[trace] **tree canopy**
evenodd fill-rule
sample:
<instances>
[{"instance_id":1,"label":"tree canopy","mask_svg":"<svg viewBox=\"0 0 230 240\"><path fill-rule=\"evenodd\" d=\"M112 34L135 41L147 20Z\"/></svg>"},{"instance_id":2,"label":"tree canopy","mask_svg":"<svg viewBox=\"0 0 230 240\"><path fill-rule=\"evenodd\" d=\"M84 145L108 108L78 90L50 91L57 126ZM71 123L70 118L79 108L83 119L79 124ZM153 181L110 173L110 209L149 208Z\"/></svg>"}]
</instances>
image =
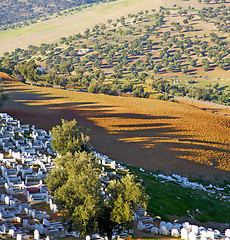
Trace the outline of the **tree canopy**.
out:
<instances>
[{"instance_id":1,"label":"tree canopy","mask_svg":"<svg viewBox=\"0 0 230 240\"><path fill-rule=\"evenodd\" d=\"M52 134L53 140L52 138L51 144L52 148L56 150L59 154L64 155L69 152L73 153L79 151L86 151L88 152L90 148L89 143L90 138L85 133L82 128L77 125L77 121L75 119L71 121L69 121L62 119L61 121L61 125L57 125L57 126L52 128Z\"/></svg>"},{"instance_id":2,"label":"tree canopy","mask_svg":"<svg viewBox=\"0 0 230 240\"><path fill-rule=\"evenodd\" d=\"M94 154L84 151L85 144L81 145L83 130L77 126L76 120L70 121L62 120L62 126L55 127L52 131L53 137L52 144L58 149L61 156L57 157L55 161L55 167L47 178L48 187L50 192L53 196L59 210L65 212L64 222L69 230L75 229L79 231L81 235L97 233L106 234L111 240L113 229L119 226L126 228L130 228L134 219L134 213L137 206L142 205L145 209L147 200L147 196L144 192L143 186L135 181L135 177L128 174L121 178L112 177L110 183L105 184L99 179L103 173L102 167L99 164Z\"/></svg>"},{"instance_id":3,"label":"tree canopy","mask_svg":"<svg viewBox=\"0 0 230 240\"><path fill-rule=\"evenodd\" d=\"M119 225L125 228L129 229L132 227L132 223L134 219L134 213L138 204L146 208L146 205L148 196L144 193L144 189L140 183L135 182L135 177L132 175L127 174L127 175L123 177L119 180L113 180L107 187L107 194L109 194L108 201L105 201L102 205L102 211L104 220L100 221L101 225L99 225L99 229L102 234L106 232L108 237L111 237L113 228Z\"/></svg>"},{"instance_id":4,"label":"tree canopy","mask_svg":"<svg viewBox=\"0 0 230 240\"><path fill-rule=\"evenodd\" d=\"M102 200L100 193L100 183L98 173L96 170L96 164L93 155L85 152L74 152L76 154L68 153L60 158L56 158L56 167L47 178L48 183L48 187L50 191L54 196L56 202L60 210L67 210L68 212L67 216L65 217L65 221L69 228L75 228L83 234L89 234L97 230L97 222L95 221L97 213L100 208L100 204Z\"/></svg>"}]
</instances>

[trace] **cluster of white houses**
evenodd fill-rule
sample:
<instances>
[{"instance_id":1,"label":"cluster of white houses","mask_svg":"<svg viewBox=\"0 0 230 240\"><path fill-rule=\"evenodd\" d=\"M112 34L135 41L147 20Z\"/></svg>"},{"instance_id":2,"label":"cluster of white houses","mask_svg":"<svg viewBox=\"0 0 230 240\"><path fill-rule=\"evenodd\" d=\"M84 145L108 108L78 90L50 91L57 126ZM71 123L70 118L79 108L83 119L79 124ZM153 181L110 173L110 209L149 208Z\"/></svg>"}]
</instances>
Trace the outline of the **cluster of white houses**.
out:
<instances>
[{"instance_id":1,"label":"cluster of white houses","mask_svg":"<svg viewBox=\"0 0 230 240\"><path fill-rule=\"evenodd\" d=\"M51 211L54 213L58 212L57 206L53 202L52 196L49 195L46 185L44 181L48 173L52 168L52 164L53 160L56 156L56 152L51 148L51 135L45 131L37 129L33 126L31 127L27 124L23 124L18 120L14 119L5 113L0 113L0 149L2 149L0 156L0 170L1 174L0 181L0 238L5 234L10 235L17 240L28 239L49 239L59 237L65 237L67 233L61 223L51 219L47 211L36 210L33 204L41 203L45 203L49 205ZM153 218L149 217L145 211L140 208L135 212L135 218L138 223L138 230L146 230L155 234L169 235L187 240L195 240L199 237L203 240L211 239L230 238L230 230L227 229L223 235L217 230L206 229L188 223L180 224L174 224L162 222L156 226ZM129 171L120 164L99 153L94 152L100 163L104 166L100 176L102 183L101 193L106 198L105 187L112 179L121 177L113 170L124 171ZM109 167L110 171L105 171L105 167ZM100 238L99 234L92 237ZM129 235L124 231L123 236ZM117 237L115 231L113 238Z\"/></svg>"}]
</instances>

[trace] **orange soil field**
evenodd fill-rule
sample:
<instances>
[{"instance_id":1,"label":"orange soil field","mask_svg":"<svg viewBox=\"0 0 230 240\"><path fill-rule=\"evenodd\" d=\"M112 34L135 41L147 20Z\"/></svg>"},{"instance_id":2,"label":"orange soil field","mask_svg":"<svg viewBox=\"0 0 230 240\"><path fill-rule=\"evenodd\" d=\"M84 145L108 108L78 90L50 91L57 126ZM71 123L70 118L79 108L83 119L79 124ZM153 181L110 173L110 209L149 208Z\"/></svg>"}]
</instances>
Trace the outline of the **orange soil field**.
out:
<instances>
[{"instance_id":1,"label":"orange soil field","mask_svg":"<svg viewBox=\"0 0 230 240\"><path fill-rule=\"evenodd\" d=\"M100 95L49 88L33 86L12 81L7 81L5 86L10 98L6 103L2 110L26 123L34 124L38 128L43 128L48 130L60 122L61 118L70 120L74 118L78 120L79 125L90 129L91 143L95 150L107 155L113 159L147 169L160 170L167 172L174 172L188 176L192 175L213 176L227 176L230 166L230 152L229 148L230 140L230 117L210 112L214 107L206 106L201 104L185 102L177 103L166 102L153 99L143 99L128 97L117 97L104 95ZM217 112L229 113L229 109L216 109Z\"/></svg>"}]
</instances>

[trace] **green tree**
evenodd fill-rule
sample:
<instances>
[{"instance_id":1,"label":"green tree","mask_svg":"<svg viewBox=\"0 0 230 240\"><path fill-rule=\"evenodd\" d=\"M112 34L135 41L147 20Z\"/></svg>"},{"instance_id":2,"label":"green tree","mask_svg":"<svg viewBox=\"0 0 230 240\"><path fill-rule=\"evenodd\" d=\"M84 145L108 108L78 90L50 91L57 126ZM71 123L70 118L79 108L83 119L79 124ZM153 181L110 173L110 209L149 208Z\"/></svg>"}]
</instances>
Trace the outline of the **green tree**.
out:
<instances>
[{"instance_id":1,"label":"green tree","mask_svg":"<svg viewBox=\"0 0 230 240\"><path fill-rule=\"evenodd\" d=\"M50 174L47 178L48 188L50 192L54 197L54 201L58 205L58 209L65 212L64 221L69 230L78 230L82 235L91 234L98 232L102 234L107 234L109 240L112 236L112 230L116 227L130 228L134 219L134 213L138 205L142 205L145 209L148 197L144 192L144 188L140 183L136 183L134 176L127 175L119 180L112 180L105 189L104 194L101 194L102 184L99 177L102 171L93 154L89 154L81 149L71 146L78 145L82 140L82 129L76 126L76 120L70 121L62 120L62 126L58 126L52 129L52 146L62 154L61 156L56 158L55 163L55 168L52 169ZM64 145L64 149L60 145ZM73 153L72 149L76 150Z\"/></svg>"},{"instance_id":2,"label":"green tree","mask_svg":"<svg viewBox=\"0 0 230 240\"><path fill-rule=\"evenodd\" d=\"M89 136L87 136L84 132L82 128L77 125L77 121L75 119L71 121L69 121L62 119L61 122L62 125L56 125L58 126L52 128L52 134L53 140L52 138L51 144L52 148L56 150L60 155L64 155L68 152L71 152L72 154L77 151L89 151L90 148L89 143Z\"/></svg>"},{"instance_id":3,"label":"green tree","mask_svg":"<svg viewBox=\"0 0 230 240\"><path fill-rule=\"evenodd\" d=\"M24 77L27 81L36 82L38 78L38 74L37 67L39 67L35 64L34 60L30 60L30 61L21 63L16 66L15 67L13 73L15 75L20 75Z\"/></svg>"},{"instance_id":4,"label":"green tree","mask_svg":"<svg viewBox=\"0 0 230 240\"><path fill-rule=\"evenodd\" d=\"M140 85L139 85L135 86L135 87L132 93L132 96L142 98L148 98L150 95L150 93L143 90L145 89Z\"/></svg>"},{"instance_id":5,"label":"green tree","mask_svg":"<svg viewBox=\"0 0 230 240\"><path fill-rule=\"evenodd\" d=\"M196 65L196 61L194 60L192 60L188 63L193 67L197 66Z\"/></svg>"},{"instance_id":6,"label":"green tree","mask_svg":"<svg viewBox=\"0 0 230 240\"><path fill-rule=\"evenodd\" d=\"M107 194L109 194L108 200L102 204L102 210L101 215L99 221L99 232L103 234L105 232L110 240L112 236L112 229L118 226L121 226L127 229L131 228L134 218L134 213L136 209L137 205L143 206L145 209L148 197L144 192L144 189L140 183L136 183L133 175L127 175L120 180L113 180L107 188Z\"/></svg>"},{"instance_id":7,"label":"green tree","mask_svg":"<svg viewBox=\"0 0 230 240\"><path fill-rule=\"evenodd\" d=\"M68 83L68 81L66 77L62 76L60 78L60 87L61 85L64 89Z\"/></svg>"},{"instance_id":8,"label":"green tree","mask_svg":"<svg viewBox=\"0 0 230 240\"><path fill-rule=\"evenodd\" d=\"M12 74L13 71L16 64L16 62L14 60L7 57L1 62L0 63L0 71L2 71L8 74Z\"/></svg>"},{"instance_id":9,"label":"green tree","mask_svg":"<svg viewBox=\"0 0 230 240\"><path fill-rule=\"evenodd\" d=\"M106 196L101 195L101 183L99 179L100 172L94 156L85 152L75 152L74 154L68 153L59 158L56 158L55 167L51 172L47 179L48 186L49 190L54 197L56 203L59 209L67 212L64 220L69 230L77 229L82 235L95 233L99 231L102 234L106 234L110 240L112 236L112 230L119 225L125 228L130 228L134 219L134 215L137 205L140 205L146 208L147 197L141 184L135 182L135 179L133 175L127 175L120 180L113 180L107 187Z\"/></svg>"},{"instance_id":10,"label":"green tree","mask_svg":"<svg viewBox=\"0 0 230 240\"><path fill-rule=\"evenodd\" d=\"M90 84L88 88L88 92L91 93L99 93L100 91L100 87L98 82L94 82Z\"/></svg>"},{"instance_id":11,"label":"green tree","mask_svg":"<svg viewBox=\"0 0 230 240\"><path fill-rule=\"evenodd\" d=\"M205 71L208 71L209 69L209 67L210 63L208 59L202 59L202 65Z\"/></svg>"},{"instance_id":12,"label":"green tree","mask_svg":"<svg viewBox=\"0 0 230 240\"><path fill-rule=\"evenodd\" d=\"M182 68L181 66L181 70L183 74L187 74L188 70L188 66L183 66Z\"/></svg>"},{"instance_id":13,"label":"green tree","mask_svg":"<svg viewBox=\"0 0 230 240\"><path fill-rule=\"evenodd\" d=\"M55 81L56 76L57 77L55 73L53 72L49 72L51 73L47 74L45 78L47 83L52 85Z\"/></svg>"},{"instance_id":14,"label":"green tree","mask_svg":"<svg viewBox=\"0 0 230 240\"><path fill-rule=\"evenodd\" d=\"M97 231L98 227L98 222L96 221L99 210L101 208L102 198L100 194L100 184L99 175L96 169L96 163L93 155L85 152L76 152L73 154L70 152L60 158L56 158L56 166L51 172L47 179L49 191L53 194L55 201L59 209L68 212L64 220L69 230L76 229L83 235L86 234L91 234Z\"/></svg>"},{"instance_id":15,"label":"green tree","mask_svg":"<svg viewBox=\"0 0 230 240\"><path fill-rule=\"evenodd\" d=\"M156 65L153 70L154 74L157 74L159 71L159 69Z\"/></svg>"},{"instance_id":16,"label":"green tree","mask_svg":"<svg viewBox=\"0 0 230 240\"><path fill-rule=\"evenodd\" d=\"M188 20L186 19L184 19L183 22L184 24L188 24Z\"/></svg>"},{"instance_id":17,"label":"green tree","mask_svg":"<svg viewBox=\"0 0 230 240\"><path fill-rule=\"evenodd\" d=\"M133 84L131 82L128 81L124 82L121 86L121 88L122 92L126 93L127 92L131 92L133 89Z\"/></svg>"},{"instance_id":18,"label":"green tree","mask_svg":"<svg viewBox=\"0 0 230 240\"><path fill-rule=\"evenodd\" d=\"M67 62L62 64L61 64L59 68L60 72L64 74L70 74L70 71L71 73L74 69L73 65L69 62Z\"/></svg>"},{"instance_id":19,"label":"green tree","mask_svg":"<svg viewBox=\"0 0 230 240\"><path fill-rule=\"evenodd\" d=\"M88 39L90 35L90 29L87 28L84 32L86 40L87 39Z\"/></svg>"}]
</instances>

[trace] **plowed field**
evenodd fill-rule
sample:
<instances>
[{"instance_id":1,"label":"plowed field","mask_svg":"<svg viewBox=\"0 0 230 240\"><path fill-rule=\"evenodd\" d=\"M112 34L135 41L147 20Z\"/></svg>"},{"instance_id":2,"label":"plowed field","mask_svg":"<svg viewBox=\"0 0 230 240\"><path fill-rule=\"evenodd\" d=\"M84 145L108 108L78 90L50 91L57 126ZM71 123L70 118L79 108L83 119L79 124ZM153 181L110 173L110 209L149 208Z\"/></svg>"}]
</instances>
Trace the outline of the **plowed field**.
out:
<instances>
[{"instance_id":1,"label":"plowed field","mask_svg":"<svg viewBox=\"0 0 230 240\"><path fill-rule=\"evenodd\" d=\"M43 128L48 130L60 123L61 117L69 120L76 118L81 126L91 129L90 133L92 145L96 151L103 153L116 160L148 169L176 172L185 175L204 175L209 176L214 175L227 174L230 169L230 152L229 148L230 142L230 118L220 114L229 112L229 110L205 106L197 103L191 104L187 102L175 103L165 102L152 99L142 99L127 97L117 97L104 95L100 95L49 88L33 86L11 81L6 83L5 87L9 94L10 99L1 110L27 123L33 124L38 128ZM215 109L216 113L212 113Z\"/></svg>"}]
</instances>

